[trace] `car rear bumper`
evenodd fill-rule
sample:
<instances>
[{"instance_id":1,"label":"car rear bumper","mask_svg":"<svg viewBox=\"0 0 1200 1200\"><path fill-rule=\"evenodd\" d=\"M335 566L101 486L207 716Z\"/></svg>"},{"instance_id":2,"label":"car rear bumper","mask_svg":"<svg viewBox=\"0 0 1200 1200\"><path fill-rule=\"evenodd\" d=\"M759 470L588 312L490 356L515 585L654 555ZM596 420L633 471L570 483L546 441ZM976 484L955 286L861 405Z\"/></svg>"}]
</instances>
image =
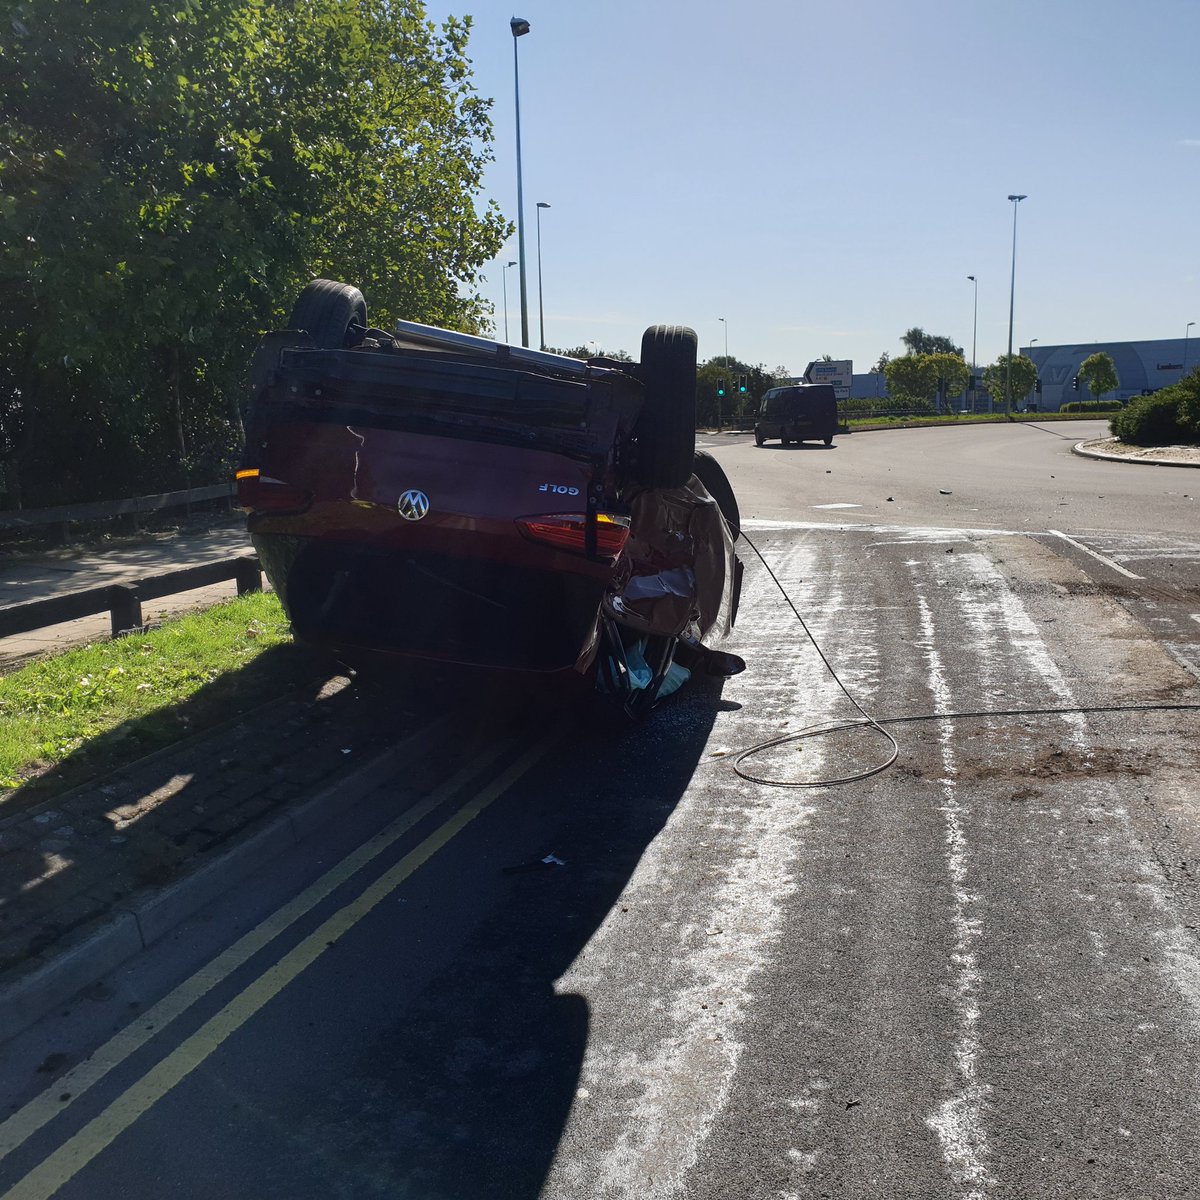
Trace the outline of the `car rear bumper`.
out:
<instances>
[{"instance_id":1,"label":"car rear bumper","mask_svg":"<svg viewBox=\"0 0 1200 1200\"><path fill-rule=\"evenodd\" d=\"M259 531L252 531L252 540L270 580L282 599L297 639L350 655L395 655L511 670L544 672L586 668L595 649L599 612L607 581L599 576L553 569L331 538Z\"/></svg>"}]
</instances>

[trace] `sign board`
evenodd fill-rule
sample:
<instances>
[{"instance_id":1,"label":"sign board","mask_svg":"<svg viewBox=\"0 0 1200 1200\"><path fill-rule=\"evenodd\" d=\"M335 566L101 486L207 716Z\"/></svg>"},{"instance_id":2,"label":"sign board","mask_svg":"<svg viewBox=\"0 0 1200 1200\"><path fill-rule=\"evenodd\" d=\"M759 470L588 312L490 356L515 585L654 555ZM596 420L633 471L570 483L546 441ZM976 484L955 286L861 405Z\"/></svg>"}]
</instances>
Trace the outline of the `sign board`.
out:
<instances>
[{"instance_id":1,"label":"sign board","mask_svg":"<svg viewBox=\"0 0 1200 1200\"><path fill-rule=\"evenodd\" d=\"M853 367L852 360L809 362L803 376L804 381L813 384L830 384L834 386L837 399L841 400L849 398L853 380Z\"/></svg>"}]
</instances>

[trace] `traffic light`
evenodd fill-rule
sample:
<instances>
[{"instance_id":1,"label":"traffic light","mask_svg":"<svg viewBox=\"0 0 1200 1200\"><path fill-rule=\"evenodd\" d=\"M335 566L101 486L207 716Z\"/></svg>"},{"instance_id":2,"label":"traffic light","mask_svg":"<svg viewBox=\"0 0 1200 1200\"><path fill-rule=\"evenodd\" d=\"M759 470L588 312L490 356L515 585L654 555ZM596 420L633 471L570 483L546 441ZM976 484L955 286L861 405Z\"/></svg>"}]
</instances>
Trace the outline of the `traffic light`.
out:
<instances>
[{"instance_id":1,"label":"traffic light","mask_svg":"<svg viewBox=\"0 0 1200 1200\"><path fill-rule=\"evenodd\" d=\"M717 395L722 398L726 393L726 380L720 379L717 385Z\"/></svg>"},{"instance_id":2,"label":"traffic light","mask_svg":"<svg viewBox=\"0 0 1200 1200\"><path fill-rule=\"evenodd\" d=\"M1042 393L1042 381L1039 375L1036 380L1035 385L1035 393L1040 396Z\"/></svg>"},{"instance_id":3,"label":"traffic light","mask_svg":"<svg viewBox=\"0 0 1200 1200\"><path fill-rule=\"evenodd\" d=\"M1077 392L1079 389L1079 376L1075 375L1072 380L1071 386L1072 390Z\"/></svg>"},{"instance_id":4,"label":"traffic light","mask_svg":"<svg viewBox=\"0 0 1200 1200\"><path fill-rule=\"evenodd\" d=\"M738 381L739 393L744 394L747 390L747 377L744 375L740 375Z\"/></svg>"}]
</instances>

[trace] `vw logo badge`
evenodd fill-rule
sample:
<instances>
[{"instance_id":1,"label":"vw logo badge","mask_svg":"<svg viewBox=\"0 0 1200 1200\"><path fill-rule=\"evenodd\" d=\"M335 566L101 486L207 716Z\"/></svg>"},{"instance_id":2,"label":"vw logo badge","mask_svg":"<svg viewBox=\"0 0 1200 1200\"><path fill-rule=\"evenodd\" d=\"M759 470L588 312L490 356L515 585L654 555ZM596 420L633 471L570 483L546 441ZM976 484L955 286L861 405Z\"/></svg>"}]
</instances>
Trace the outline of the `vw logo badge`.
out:
<instances>
[{"instance_id":1,"label":"vw logo badge","mask_svg":"<svg viewBox=\"0 0 1200 1200\"><path fill-rule=\"evenodd\" d=\"M421 490L411 489L401 495L398 502L398 511L403 518L409 521L418 521L426 516L430 506L428 498Z\"/></svg>"}]
</instances>

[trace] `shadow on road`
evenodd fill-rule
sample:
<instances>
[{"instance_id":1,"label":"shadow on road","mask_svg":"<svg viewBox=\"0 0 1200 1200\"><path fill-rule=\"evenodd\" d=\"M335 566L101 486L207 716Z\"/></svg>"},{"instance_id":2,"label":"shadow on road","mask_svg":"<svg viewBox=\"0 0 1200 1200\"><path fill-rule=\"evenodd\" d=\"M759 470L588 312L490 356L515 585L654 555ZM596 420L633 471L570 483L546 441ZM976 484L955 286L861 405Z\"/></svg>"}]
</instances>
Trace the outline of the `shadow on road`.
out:
<instances>
[{"instance_id":1,"label":"shadow on road","mask_svg":"<svg viewBox=\"0 0 1200 1200\"><path fill-rule=\"evenodd\" d=\"M302 1118L301 1140L309 1147L293 1181L306 1195L419 1196L424 1200L533 1199L541 1193L575 1101L591 1023L585 997L559 991L556 985L606 919L621 920L617 901L642 857L685 793L721 702L719 681L697 680L637 728L594 732L583 726L569 748L540 772L536 785L516 790L506 816L537 839L532 861L515 861L509 846L473 850L467 874L429 882L427 929L414 945L398 941L393 963L375 933L373 952L387 978L394 975L396 1000L378 1028L354 1044L353 1059L327 1093L318 1084ZM416 995L404 1001L406 956L439 955L438 940L465 919L455 912L481 894L487 905L466 919L478 923ZM553 853L564 865L539 863L542 853ZM627 1021L636 1027L641 1014L630 1010Z\"/></svg>"}]
</instances>

